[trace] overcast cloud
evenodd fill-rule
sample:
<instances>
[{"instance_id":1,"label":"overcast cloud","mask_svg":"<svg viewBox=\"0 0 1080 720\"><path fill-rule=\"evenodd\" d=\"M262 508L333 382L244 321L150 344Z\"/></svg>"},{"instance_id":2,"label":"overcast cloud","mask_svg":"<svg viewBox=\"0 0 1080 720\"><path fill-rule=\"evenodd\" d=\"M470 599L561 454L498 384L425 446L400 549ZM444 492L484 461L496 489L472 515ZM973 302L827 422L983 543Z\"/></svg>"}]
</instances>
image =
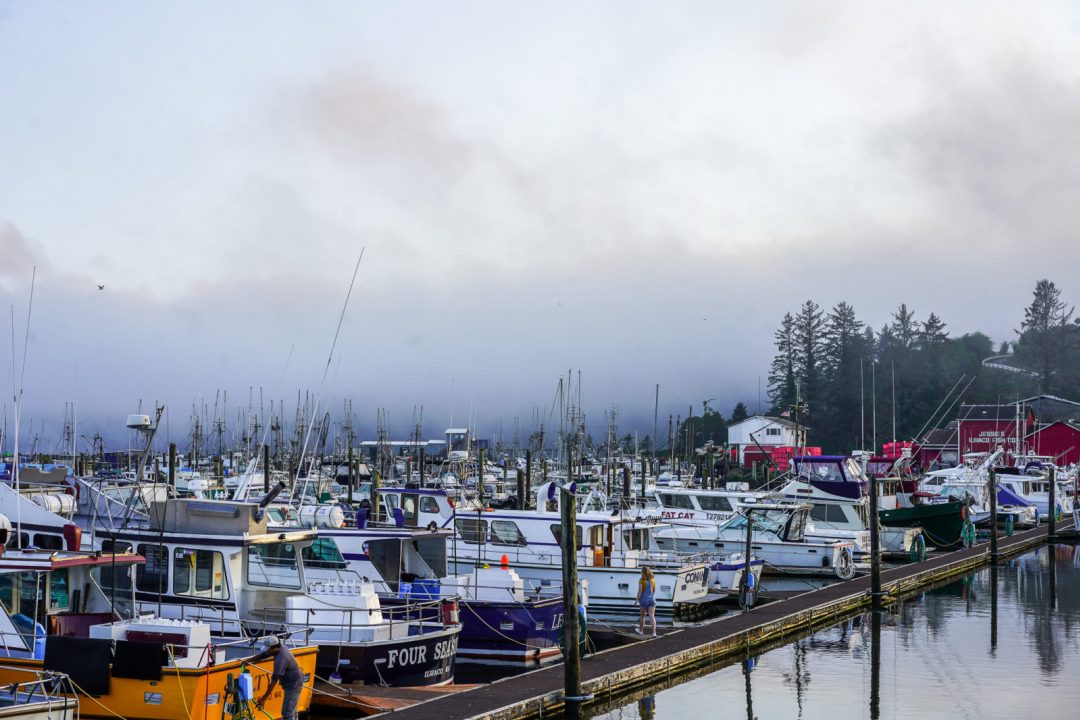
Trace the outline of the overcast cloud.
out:
<instances>
[{"instance_id":1,"label":"overcast cloud","mask_svg":"<svg viewBox=\"0 0 1080 720\"><path fill-rule=\"evenodd\" d=\"M366 250L324 394L333 411L348 396L366 424L382 406L402 430L422 404L430 436L473 413L483 435L549 410L559 376L581 370L585 408L596 423L616 404L626 420L651 417L656 383L664 417L710 398L725 415L739 399L754 405L779 318L809 297L827 307L845 299L876 328L900 302L941 316L954 334L979 330L1010 341L1036 279L1049 277L1078 302L1080 139L1080 8L1071 3L469 3L32 3L0 2L0 295L14 310L20 354L32 266L38 266L23 417L57 418L73 398L94 427L107 430L138 403L167 402L172 423L185 427L192 403L227 388L232 408L248 405L249 389L291 402L298 388L318 389L353 266Z\"/></svg>"}]
</instances>

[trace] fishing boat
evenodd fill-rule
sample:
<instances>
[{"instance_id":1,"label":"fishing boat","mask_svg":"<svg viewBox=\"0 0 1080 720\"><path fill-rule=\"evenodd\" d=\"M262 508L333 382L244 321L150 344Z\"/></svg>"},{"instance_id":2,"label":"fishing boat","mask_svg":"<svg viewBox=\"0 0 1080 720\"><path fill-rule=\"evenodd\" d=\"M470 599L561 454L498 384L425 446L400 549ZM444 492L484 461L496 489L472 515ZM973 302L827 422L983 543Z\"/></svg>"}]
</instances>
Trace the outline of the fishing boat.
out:
<instances>
[{"instance_id":1,"label":"fishing boat","mask_svg":"<svg viewBox=\"0 0 1080 720\"><path fill-rule=\"evenodd\" d=\"M561 500L553 482L536 489L537 510L498 510L475 504L465 507L452 504L444 492L397 489L379 494L392 516L399 516L403 526L451 530L451 534L448 564L452 572L467 575L478 567L502 565L504 560L532 588L543 588L562 583L562 527L558 505ZM641 523L604 512L589 511L577 513L576 542L579 578L586 590L589 609L610 612L637 612L635 601L638 577L644 564L652 568L657 579L657 613L673 613L680 604L700 602L708 593L708 564L703 556L692 557L650 548L647 536L662 526L652 523Z\"/></svg>"},{"instance_id":2,"label":"fishing boat","mask_svg":"<svg viewBox=\"0 0 1080 720\"><path fill-rule=\"evenodd\" d=\"M404 508L390 525L370 522L366 508L359 511L351 523L340 508L326 505L317 507L270 506L267 514L272 527L294 528L310 523L318 527L319 537L302 551L306 573L310 579L335 581L341 571L351 571L373 585L384 607L396 608L408 602L457 601L462 628L458 643L459 658L522 662L543 661L560 655L559 638L563 615L561 584L543 586L528 584L513 568L497 563L454 575L448 571L449 542L453 535L449 529L407 527ZM434 491L417 489L406 492L409 503L415 495L418 504L429 505Z\"/></svg>"},{"instance_id":3,"label":"fishing boat","mask_svg":"<svg viewBox=\"0 0 1080 720\"><path fill-rule=\"evenodd\" d=\"M751 548L752 554L765 562L765 572L788 574L831 575L844 579L852 577L855 571L853 542L822 540L806 537L806 531L811 506L800 502L776 501L763 501L748 509L746 514L739 514L715 526L693 525L681 525L657 531L655 535L657 544L664 550L691 553L728 554L743 550L747 540L749 516L753 521Z\"/></svg>"},{"instance_id":4,"label":"fishing boat","mask_svg":"<svg viewBox=\"0 0 1080 720\"><path fill-rule=\"evenodd\" d=\"M863 464L869 456L858 457L840 456L797 456L791 459L792 470L789 479L776 494L811 505L810 520L805 536L829 540L846 540L854 543L856 563L868 562L870 557L869 482L878 482L878 511L881 549L886 555L922 559L928 546L921 521L925 520L935 538L943 538L938 518L951 518L954 511L957 520L956 539L962 526L960 508L937 508L932 511L916 508L899 509L897 496L903 487L866 474Z\"/></svg>"},{"instance_id":5,"label":"fishing boat","mask_svg":"<svg viewBox=\"0 0 1080 720\"><path fill-rule=\"evenodd\" d=\"M0 559L0 653L4 656L0 671L0 687L27 683L27 673L63 673L67 679L52 690L64 698L80 701L79 716L97 718L137 718L147 720L174 720L179 717L202 718L219 717L224 711L230 680L248 671L255 689L266 688L274 660L254 661L260 645L247 640L230 644L213 642L208 624L193 620L170 620L136 615L132 570L143 565L145 559L135 553L97 553L28 549L4 552ZM298 706L300 713L309 709L317 648L299 645L292 651L306 679ZM264 708L270 718L281 718L281 690L270 696Z\"/></svg>"},{"instance_id":6,"label":"fishing boat","mask_svg":"<svg viewBox=\"0 0 1080 720\"><path fill-rule=\"evenodd\" d=\"M452 682L460 623L436 601L407 603L400 607L383 607L372 581L344 568L331 577L307 578L303 551L319 540L316 529L269 528L264 508L274 499L273 493L261 504L219 500L176 499L150 505L147 529L112 530L101 544L105 552L134 550L148 559L135 573L135 594L140 612L150 610L167 619L194 620L207 624L216 638L231 639L282 633L303 638L319 647L317 669L323 677L336 672L349 682L371 682L386 685L433 685Z\"/></svg>"}]
</instances>

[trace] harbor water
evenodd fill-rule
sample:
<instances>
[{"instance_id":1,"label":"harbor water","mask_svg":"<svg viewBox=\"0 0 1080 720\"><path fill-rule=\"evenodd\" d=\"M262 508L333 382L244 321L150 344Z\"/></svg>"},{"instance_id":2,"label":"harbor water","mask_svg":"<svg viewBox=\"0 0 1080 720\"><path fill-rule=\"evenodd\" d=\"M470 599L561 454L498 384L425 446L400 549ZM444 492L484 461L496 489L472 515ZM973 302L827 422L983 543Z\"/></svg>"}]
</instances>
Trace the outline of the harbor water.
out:
<instances>
[{"instance_id":1,"label":"harbor water","mask_svg":"<svg viewBox=\"0 0 1080 720\"><path fill-rule=\"evenodd\" d=\"M783 646L685 682L617 702L590 715L597 720L683 720L694 717L790 718L840 720L870 718L982 718L1077 717L1080 702L1080 555L1074 545L1045 546L992 568L984 568L947 585L925 592L879 614L867 613Z\"/></svg>"}]
</instances>

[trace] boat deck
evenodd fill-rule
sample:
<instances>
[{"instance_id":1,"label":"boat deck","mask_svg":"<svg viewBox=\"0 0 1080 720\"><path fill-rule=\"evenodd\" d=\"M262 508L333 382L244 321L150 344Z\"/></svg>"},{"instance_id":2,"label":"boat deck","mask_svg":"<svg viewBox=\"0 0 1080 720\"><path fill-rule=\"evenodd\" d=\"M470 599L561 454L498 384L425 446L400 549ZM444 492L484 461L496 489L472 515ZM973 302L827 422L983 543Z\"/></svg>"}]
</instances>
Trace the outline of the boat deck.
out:
<instances>
[{"instance_id":1,"label":"boat deck","mask_svg":"<svg viewBox=\"0 0 1080 720\"><path fill-rule=\"evenodd\" d=\"M607 650L584 658L581 671L583 691L601 701L734 656L777 643L794 634L833 624L870 604L870 577L865 576L798 594L698 626L677 629L653 639ZM442 720L463 720L470 718L501 720L545 716L562 708L563 669L561 663L447 696L442 696L394 711L395 720L425 720L436 716ZM981 543L973 547L931 557L922 563L883 569L881 578L887 604L934 584L957 576L990 562L989 544ZM1043 527L999 538L999 558L1017 554L1046 542L1047 530ZM1072 520L1058 524L1059 533L1072 530Z\"/></svg>"}]
</instances>

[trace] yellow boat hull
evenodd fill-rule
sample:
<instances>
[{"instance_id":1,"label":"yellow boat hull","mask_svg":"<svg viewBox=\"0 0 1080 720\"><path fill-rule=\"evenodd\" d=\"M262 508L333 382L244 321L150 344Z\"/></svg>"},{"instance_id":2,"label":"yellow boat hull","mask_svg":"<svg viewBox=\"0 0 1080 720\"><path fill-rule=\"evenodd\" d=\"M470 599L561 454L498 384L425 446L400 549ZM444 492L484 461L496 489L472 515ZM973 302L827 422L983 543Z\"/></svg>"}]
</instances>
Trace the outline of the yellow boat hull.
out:
<instances>
[{"instance_id":1,"label":"yellow boat hull","mask_svg":"<svg viewBox=\"0 0 1080 720\"><path fill-rule=\"evenodd\" d=\"M221 720L230 716L224 707L226 700L226 683L228 676L237 677L243 666L252 674L255 698L261 697L269 683L273 665L273 658L257 663L246 663L241 660L234 660L201 669L163 668L161 680L157 681L110 677L110 693L100 696L90 696L77 692L81 717L116 719L116 715L131 720ZM293 654L306 679L297 707L298 712L307 712L311 705L312 687L315 679L316 647L294 648ZM3 665L0 669L0 685L26 681L26 672L41 671L43 663L40 659L3 658ZM283 691L279 684L260 711L251 704L252 714L258 720L280 720Z\"/></svg>"}]
</instances>

